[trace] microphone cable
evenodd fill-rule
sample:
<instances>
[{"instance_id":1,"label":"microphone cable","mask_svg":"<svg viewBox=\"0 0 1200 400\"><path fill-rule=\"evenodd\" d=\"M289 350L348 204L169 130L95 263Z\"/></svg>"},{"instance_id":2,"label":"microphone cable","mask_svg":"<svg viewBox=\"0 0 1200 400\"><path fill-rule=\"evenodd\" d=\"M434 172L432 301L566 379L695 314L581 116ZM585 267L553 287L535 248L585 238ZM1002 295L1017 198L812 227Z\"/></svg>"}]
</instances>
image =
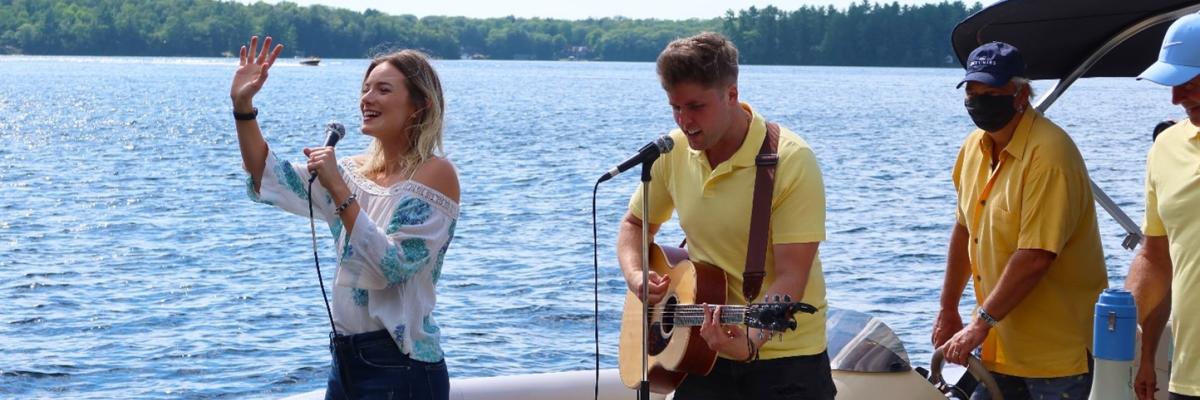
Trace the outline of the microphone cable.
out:
<instances>
[{"instance_id":1,"label":"microphone cable","mask_svg":"<svg viewBox=\"0 0 1200 400\"><path fill-rule=\"evenodd\" d=\"M326 290L323 283L323 279L320 268L317 244L315 232L315 222L312 198L312 189L314 180L310 179L308 183L308 203L313 253L315 266L318 279L325 304L329 321L331 328L331 336L337 336L337 332L332 317L331 309ZM316 175L314 172L313 176L315 179Z\"/></svg>"},{"instance_id":2,"label":"microphone cable","mask_svg":"<svg viewBox=\"0 0 1200 400\"><path fill-rule=\"evenodd\" d=\"M598 185L603 181L597 181L593 188L592 205L593 250L594 262L594 327L595 349L595 384L594 391L595 399L598 400L599 396L600 366L599 325L599 275L598 252L597 204Z\"/></svg>"}]
</instances>

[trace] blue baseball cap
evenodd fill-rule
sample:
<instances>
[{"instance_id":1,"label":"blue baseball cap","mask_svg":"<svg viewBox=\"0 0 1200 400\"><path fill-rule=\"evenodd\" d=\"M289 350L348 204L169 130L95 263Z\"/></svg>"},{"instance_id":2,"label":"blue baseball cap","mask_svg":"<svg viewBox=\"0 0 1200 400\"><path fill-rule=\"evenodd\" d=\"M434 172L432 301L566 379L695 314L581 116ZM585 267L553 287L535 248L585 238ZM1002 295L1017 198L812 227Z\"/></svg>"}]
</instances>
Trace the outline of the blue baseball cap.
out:
<instances>
[{"instance_id":1,"label":"blue baseball cap","mask_svg":"<svg viewBox=\"0 0 1200 400\"><path fill-rule=\"evenodd\" d=\"M1145 79L1165 86L1176 86L1186 83L1200 74L1200 14L1189 14L1178 19L1169 27L1163 40L1158 60L1139 75L1138 79Z\"/></svg>"},{"instance_id":2,"label":"blue baseball cap","mask_svg":"<svg viewBox=\"0 0 1200 400\"><path fill-rule=\"evenodd\" d=\"M957 87L961 87L967 82L971 81L978 82L994 87L1003 87L1014 77L1025 76L1025 62L1016 48L1006 43L995 41L980 46L973 50L967 59L966 74Z\"/></svg>"}]
</instances>

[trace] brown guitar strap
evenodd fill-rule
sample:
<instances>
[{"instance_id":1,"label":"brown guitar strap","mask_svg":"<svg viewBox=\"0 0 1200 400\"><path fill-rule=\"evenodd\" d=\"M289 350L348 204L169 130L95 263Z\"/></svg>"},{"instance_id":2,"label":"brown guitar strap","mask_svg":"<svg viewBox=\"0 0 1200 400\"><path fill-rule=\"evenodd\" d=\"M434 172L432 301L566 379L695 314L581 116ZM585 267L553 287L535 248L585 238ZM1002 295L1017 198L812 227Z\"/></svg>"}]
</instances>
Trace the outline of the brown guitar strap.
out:
<instances>
[{"instance_id":1,"label":"brown guitar strap","mask_svg":"<svg viewBox=\"0 0 1200 400\"><path fill-rule=\"evenodd\" d=\"M774 123L767 123L766 135L756 158L756 178L752 202L751 221L747 255L743 277L743 293L748 304L753 302L760 290L765 272L765 259L769 232L770 212L773 194L774 173L778 160L777 150L779 134L779 126ZM687 242L686 238L679 244L681 248L686 247Z\"/></svg>"},{"instance_id":2,"label":"brown guitar strap","mask_svg":"<svg viewBox=\"0 0 1200 400\"><path fill-rule=\"evenodd\" d=\"M753 195L748 247L743 278L743 292L747 303L752 303L760 291L765 273L765 261L768 242L769 228L775 173L775 168L778 162L777 146L780 132L778 124L772 123L766 123L766 134L756 159L756 178Z\"/></svg>"}]
</instances>

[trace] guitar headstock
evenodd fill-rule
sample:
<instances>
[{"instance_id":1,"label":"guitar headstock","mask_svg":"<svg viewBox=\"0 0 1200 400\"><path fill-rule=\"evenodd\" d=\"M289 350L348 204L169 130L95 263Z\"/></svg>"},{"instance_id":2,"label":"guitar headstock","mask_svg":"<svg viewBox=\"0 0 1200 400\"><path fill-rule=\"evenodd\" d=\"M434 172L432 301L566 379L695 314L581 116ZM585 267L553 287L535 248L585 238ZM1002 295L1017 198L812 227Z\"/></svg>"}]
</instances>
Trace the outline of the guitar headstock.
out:
<instances>
[{"instance_id":1,"label":"guitar headstock","mask_svg":"<svg viewBox=\"0 0 1200 400\"><path fill-rule=\"evenodd\" d=\"M815 307L806 303L798 302L791 302L790 296L785 296L781 299L777 295L773 300L766 303L756 303L748 305L745 316L745 324L750 327L778 332L795 329L797 325L793 315L797 312L812 314L818 311Z\"/></svg>"}]
</instances>

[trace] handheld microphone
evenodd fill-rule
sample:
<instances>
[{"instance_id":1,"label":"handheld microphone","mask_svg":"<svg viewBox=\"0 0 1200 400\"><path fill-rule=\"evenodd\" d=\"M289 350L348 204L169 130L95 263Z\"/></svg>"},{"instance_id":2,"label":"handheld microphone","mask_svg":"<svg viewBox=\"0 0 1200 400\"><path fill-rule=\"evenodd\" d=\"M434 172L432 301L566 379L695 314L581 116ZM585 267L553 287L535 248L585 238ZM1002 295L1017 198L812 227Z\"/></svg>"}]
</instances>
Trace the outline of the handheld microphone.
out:
<instances>
[{"instance_id":1,"label":"handheld microphone","mask_svg":"<svg viewBox=\"0 0 1200 400\"><path fill-rule=\"evenodd\" d=\"M669 152L673 147L673 141L669 135L663 135L651 142L641 148L637 154L623 162L602 176L597 183L604 182L637 165L646 162L651 162L657 159L661 153Z\"/></svg>"},{"instance_id":2,"label":"handheld microphone","mask_svg":"<svg viewBox=\"0 0 1200 400\"><path fill-rule=\"evenodd\" d=\"M345 128L341 123L335 122L331 122L326 125L325 133L326 131L327 136L325 141L323 147L333 147L337 144L339 140L345 136ZM311 184L317 177L317 173L314 172L308 182Z\"/></svg>"}]
</instances>

